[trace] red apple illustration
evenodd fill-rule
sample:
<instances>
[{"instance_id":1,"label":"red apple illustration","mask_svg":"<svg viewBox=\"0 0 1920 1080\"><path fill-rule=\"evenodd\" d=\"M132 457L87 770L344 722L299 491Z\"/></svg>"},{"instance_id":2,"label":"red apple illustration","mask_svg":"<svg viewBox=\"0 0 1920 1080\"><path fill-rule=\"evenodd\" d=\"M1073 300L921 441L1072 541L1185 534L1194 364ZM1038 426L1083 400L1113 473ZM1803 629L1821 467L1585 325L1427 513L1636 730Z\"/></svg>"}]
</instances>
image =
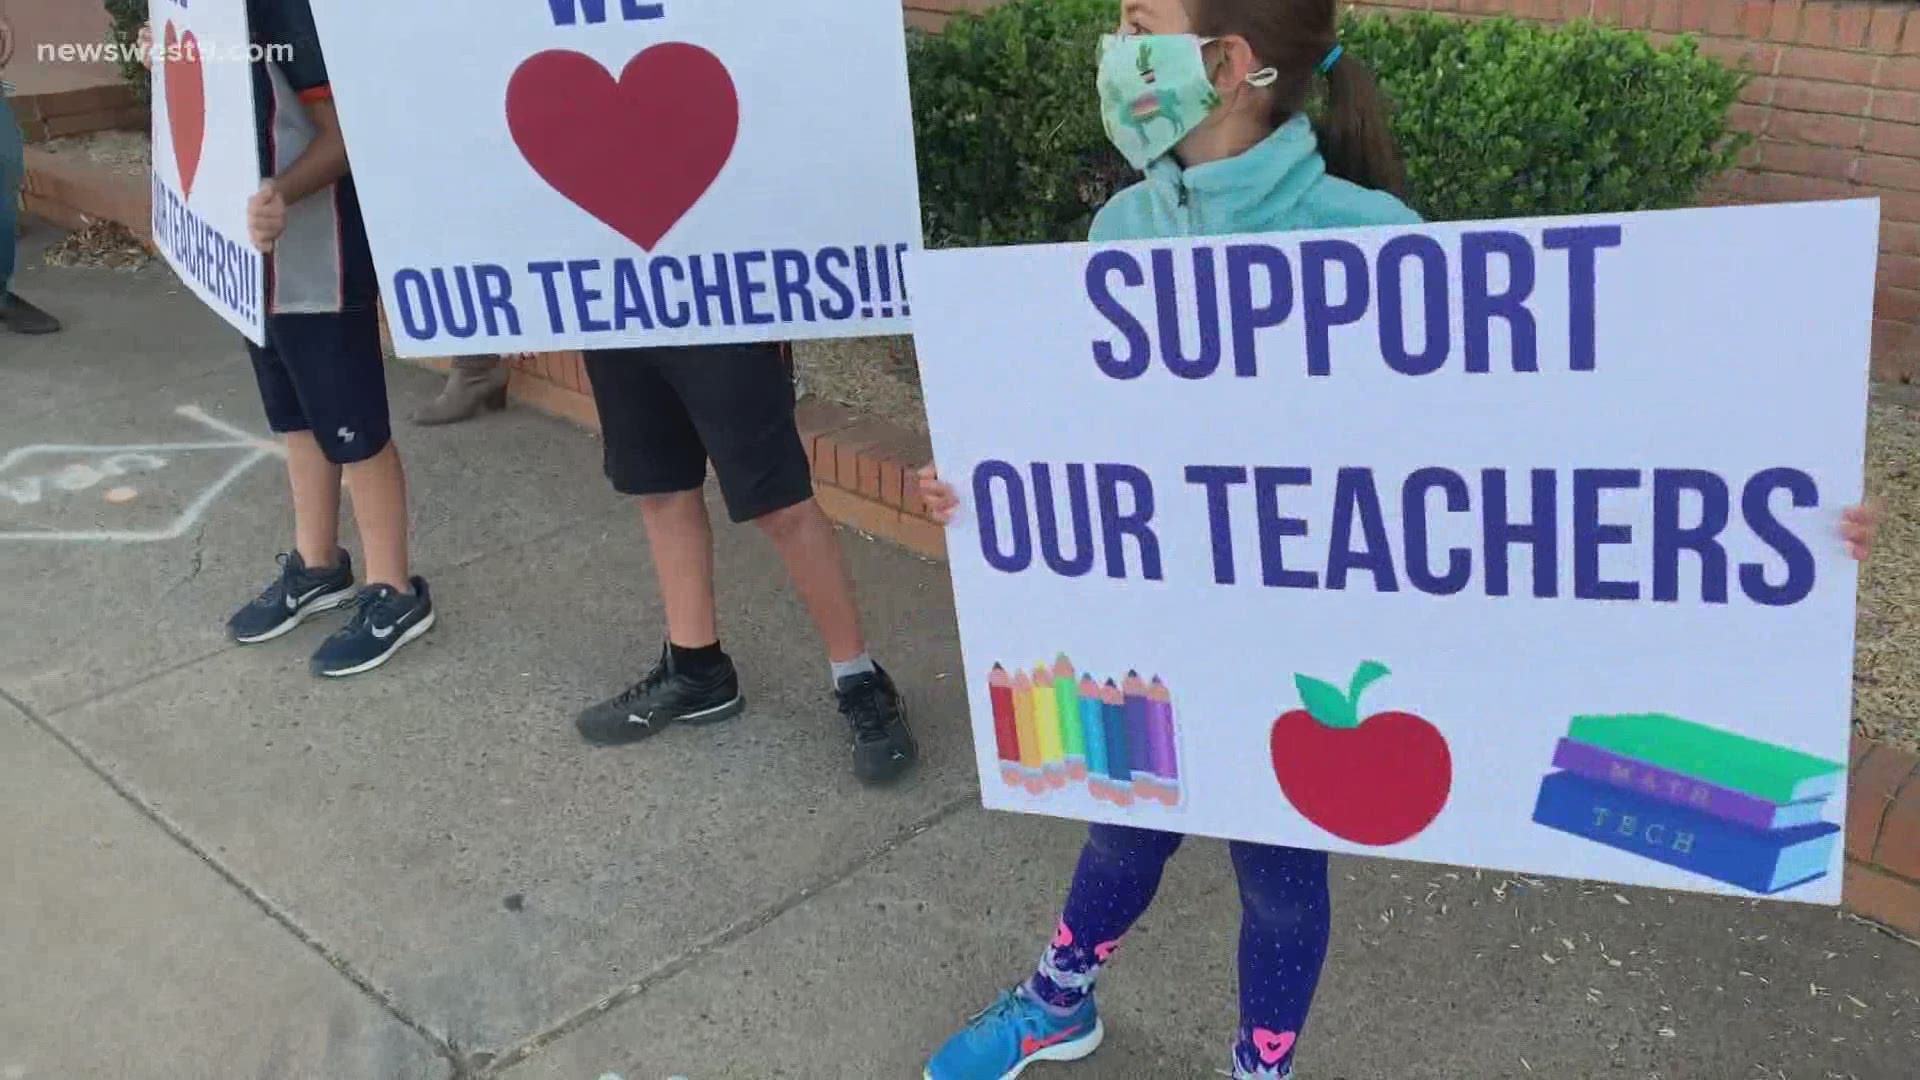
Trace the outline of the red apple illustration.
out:
<instances>
[{"instance_id":1,"label":"red apple illustration","mask_svg":"<svg viewBox=\"0 0 1920 1080\"><path fill-rule=\"evenodd\" d=\"M1451 794L1452 766L1449 746L1439 730L1422 718L1406 712L1381 712L1361 719L1358 700L1366 688L1390 672L1383 664L1368 660L1359 666L1346 693L1326 682L1299 674L1294 678L1305 707L1278 717L1271 730L1271 755L1276 776L1287 799L1305 817L1329 833L1353 843L1377 846L1396 844L1416 836L1437 818Z\"/></svg>"}]
</instances>

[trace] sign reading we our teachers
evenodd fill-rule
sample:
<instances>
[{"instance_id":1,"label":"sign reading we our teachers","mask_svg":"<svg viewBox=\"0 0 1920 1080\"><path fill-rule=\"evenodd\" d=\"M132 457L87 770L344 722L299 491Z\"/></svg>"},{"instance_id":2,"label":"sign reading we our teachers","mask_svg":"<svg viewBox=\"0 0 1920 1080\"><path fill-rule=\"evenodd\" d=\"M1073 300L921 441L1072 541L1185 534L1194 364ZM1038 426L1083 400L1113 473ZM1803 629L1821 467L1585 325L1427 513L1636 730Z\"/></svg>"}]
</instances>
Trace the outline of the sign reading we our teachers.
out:
<instances>
[{"instance_id":1,"label":"sign reading we our teachers","mask_svg":"<svg viewBox=\"0 0 1920 1080\"><path fill-rule=\"evenodd\" d=\"M474 0L457 6L377 0L330 0L314 4L398 353L408 355L849 337L905 332L912 312L901 260L921 236L901 5L895 0Z\"/></svg>"},{"instance_id":2,"label":"sign reading we our teachers","mask_svg":"<svg viewBox=\"0 0 1920 1080\"><path fill-rule=\"evenodd\" d=\"M938 464L964 500L948 542L986 805L1285 845L1678 888L1836 903L1840 892L1856 573L1837 532L1841 510L1860 500L1877 204L1856 202L1135 243L935 252L910 259L919 352Z\"/></svg>"},{"instance_id":3,"label":"sign reading we our teachers","mask_svg":"<svg viewBox=\"0 0 1920 1080\"><path fill-rule=\"evenodd\" d=\"M248 201L261 186L246 0L154 0L150 7L154 42L151 58L152 106L152 230L156 245L181 279L206 304L257 344L264 344L265 286L262 257L250 244L246 212Z\"/></svg>"}]
</instances>

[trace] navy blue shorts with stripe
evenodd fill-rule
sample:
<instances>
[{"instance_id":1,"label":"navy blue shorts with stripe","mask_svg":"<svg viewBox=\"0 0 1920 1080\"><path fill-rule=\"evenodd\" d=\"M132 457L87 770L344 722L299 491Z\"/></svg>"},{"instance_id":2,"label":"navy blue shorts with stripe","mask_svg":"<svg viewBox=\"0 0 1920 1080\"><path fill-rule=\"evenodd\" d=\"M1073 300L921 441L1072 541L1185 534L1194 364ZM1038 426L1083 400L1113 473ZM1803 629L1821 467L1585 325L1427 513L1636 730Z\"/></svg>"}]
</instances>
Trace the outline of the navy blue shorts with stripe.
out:
<instances>
[{"instance_id":1,"label":"navy blue shorts with stripe","mask_svg":"<svg viewBox=\"0 0 1920 1080\"><path fill-rule=\"evenodd\" d=\"M329 462L349 465L376 456L391 440L389 405L377 309L366 307L331 313L271 315L267 321L267 347L249 346L268 424L275 433L311 431Z\"/></svg>"}]
</instances>

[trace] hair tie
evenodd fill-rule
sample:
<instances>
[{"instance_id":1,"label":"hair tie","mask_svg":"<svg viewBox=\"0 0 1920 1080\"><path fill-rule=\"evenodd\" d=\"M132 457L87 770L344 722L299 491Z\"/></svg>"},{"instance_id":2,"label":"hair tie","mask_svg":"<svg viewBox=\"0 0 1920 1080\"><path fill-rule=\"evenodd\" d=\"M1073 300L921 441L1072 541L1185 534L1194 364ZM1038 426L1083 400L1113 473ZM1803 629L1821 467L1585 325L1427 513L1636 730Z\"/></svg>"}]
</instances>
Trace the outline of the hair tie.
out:
<instances>
[{"instance_id":1,"label":"hair tie","mask_svg":"<svg viewBox=\"0 0 1920 1080\"><path fill-rule=\"evenodd\" d=\"M1336 43L1329 51L1318 65L1317 70L1320 75L1327 75L1343 54L1344 49L1341 44Z\"/></svg>"}]
</instances>

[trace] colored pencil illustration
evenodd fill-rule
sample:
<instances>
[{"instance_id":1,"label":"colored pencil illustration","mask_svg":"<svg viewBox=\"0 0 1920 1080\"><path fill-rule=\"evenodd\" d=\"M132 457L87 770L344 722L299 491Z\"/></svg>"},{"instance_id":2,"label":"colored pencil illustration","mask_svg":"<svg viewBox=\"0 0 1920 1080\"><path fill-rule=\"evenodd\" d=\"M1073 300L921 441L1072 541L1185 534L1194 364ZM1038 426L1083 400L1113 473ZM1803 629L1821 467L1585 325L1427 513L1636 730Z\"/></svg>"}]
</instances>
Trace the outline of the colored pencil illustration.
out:
<instances>
[{"instance_id":1,"label":"colored pencil illustration","mask_svg":"<svg viewBox=\"0 0 1920 1080\"><path fill-rule=\"evenodd\" d=\"M1012 681L1005 668L996 662L989 676L989 689L994 725L996 748L1003 780L1010 785L1018 785L1020 781L1020 744L1015 714Z\"/></svg>"},{"instance_id":2,"label":"colored pencil illustration","mask_svg":"<svg viewBox=\"0 0 1920 1080\"><path fill-rule=\"evenodd\" d=\"M1041 775L1042 762L1035 724L1031 678L1023 671L1014 676L1012 688L1022 771L1021 783L1034 791Z\"/></svg>"},{"instance_id":3,"label":"colored pencil illustration","mask_svg":"<svg viewBox=\"0 0 1920 1080\"><path fill-rule=\"evenodd\" d=\"M1132 803L1131 735L1125 713L1124 691L1109 678L1102 690L1104 721L1107 743L1108 768L1107 775L1111 784L1114 801L1123 806Z\"/></svg>"},{"instance_id":4,"label":"colored pencil illustration","mask_svg":"<svg viewBox=\"0 0 1920 1080\"><path fill-rule=\"evenodd\" d=\"M1067 778L1074 781L1083 781L1087 774L1084 739L1074 667L1066 655L1062 654L1057 659L1053 669L1054 684Z\"/></svg>"},{"instance_id":5,"label":"colored pencil illustration","mask_svg":"<svg viewBox=\"0 0 1920 1080\"><path fill-rule=\"evenodd\" d=\"M1036 796L1075 791L1078 784L1094 799L1126 810L1142 804L1179 808L1185 800L1178 758L1179 738L1171 691L1159 674L1144 678L1137 669L1102 680L1096 673L1079 669L1063 652L1052 663L1038 662L1030 671L996 662L986 675L995 753L1002 782Z\"/></svg>"},{"instance_id":6,"label":"colored pencil illustration","mask_svg":"<svg viewBox=\"0 0 1920 1080\"><path fill-rule=\"evenodd\" d=\"M1179 800L1180 792L1176 742L1170 690L1157 674L1148 686L1150 755L1153 774L1158 781L1158 796L1167 806L1175 805Z\"/></svg>"},{"instance_id":7,"label":"colored pencil illustration","mask_svg":"<svg viewBox=\"0 0 1920 1080\"><path fill-rule=\"evenodd\" d=\"M1147 685L1135 671L1129 671L1121 686L1124 699L1125 724L1128 738L1129 760L1134 793L1140 797L1150 797L1154 786L1148 710Z\"/></svg>"},{"instance_id":8,"label":"colored pencil illustration","mask_svg":"<svg viewBox=\"0 0 1920 1080\"><path fill-rule=\"evenodd\" d=\"M1098 798L1105 785L1104 776L1106 764L1104 721L1099 686L1090 675L1083 675L1079 681L1077 706L1081 720L1088 784Z\"/></svg>"},{"instance_id":9,"label":"colored pencil illustration","mask_svg":"<svg viewBox=\"0 0 1920 1080\"><path fill-rule=\"evenodd\" d=\"M1057 695L1053 688L1051 671L1045 664L1036 666L1033 677L1033 693L1035 721L1046 783L1054 787L1064 787L1066 778Z\"/></svg>"}]
</instances>

